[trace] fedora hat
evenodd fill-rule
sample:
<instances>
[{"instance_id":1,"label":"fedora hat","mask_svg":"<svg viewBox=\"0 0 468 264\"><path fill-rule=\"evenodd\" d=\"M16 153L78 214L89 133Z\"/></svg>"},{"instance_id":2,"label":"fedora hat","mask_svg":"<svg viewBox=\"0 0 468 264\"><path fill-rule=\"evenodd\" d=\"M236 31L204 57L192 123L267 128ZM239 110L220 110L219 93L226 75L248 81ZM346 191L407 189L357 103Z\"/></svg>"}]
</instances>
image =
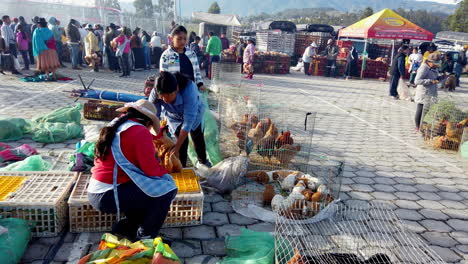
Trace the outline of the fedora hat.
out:
<instances>
[{"instance_id":1,"label":"fedora hat","mask_svg":"<svg viewBox=\"0 0 468 264\"><path fill-rule=\"evenodd\" d=\"M145 99L141 99L135 102L126 103L123 107L117 109L116 111L119 112L127 112L129 108L132 108L136 110L147 117L151 120L153 124L153 128L150 131L156 136L159 132L159 128L160 122L158 117L157 116L157 110L155 106L147 100Z\"/></svg>"},{"instance_id":2,"label":"fedora hat","mask_svg":"<svg viewBox=\"0 0 468 264\"><path fill-rule=\"evenodd\" d=\"M427 61L430 62L431 62L437 66L440 66L441 64L441 56L437 53L432 53L427 57Z\"/></svg>"}]
</instances>

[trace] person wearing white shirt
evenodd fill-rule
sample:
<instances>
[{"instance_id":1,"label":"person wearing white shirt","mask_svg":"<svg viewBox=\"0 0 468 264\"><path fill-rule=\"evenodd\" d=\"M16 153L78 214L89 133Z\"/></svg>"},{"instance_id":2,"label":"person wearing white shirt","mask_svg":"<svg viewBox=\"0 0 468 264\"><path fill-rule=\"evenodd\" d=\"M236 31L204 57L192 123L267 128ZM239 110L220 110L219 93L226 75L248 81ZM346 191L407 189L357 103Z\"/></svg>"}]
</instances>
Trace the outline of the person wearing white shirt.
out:
<instances>
[{"instance_id":1,"label":"person wearing white shirt","mask_svg":"<svg viewBox=\"0 0 468 264\"><path fill-rule=\"evenodd\" d=\"M418 48L416 47L413 48L413 53L409 56L408 61L409 65L410 65L409 69L410 77L410 84L414 84L415 79L417 71L421 64L423 60L423 55L418 52Z\"/></svg>"},{"instance_id":2,"label":"person wearing white shirt","mask_svg":"<svg viewBox=\"0 0 468 264\"><path fill-rule=\"evenodd\" d=\"M312 57L316 55L316 51L317 45L314 41L310 46L307 47L302 57L302 59L304 66L304 71L305 75L311 75L309 70L310 64L312 61Z\"/></svg>"},{"instance_id":3,"label":"person wearing white shirt","mask_svg":"<svg viewBox=\"0 0 468 264\"><path fill-rule=\"evenodd\" d=\"M161 56L163 51L162 48L161 38L157 32L155 31L154 31L151 38L150 42L150 46L152 50L153 55L152 58L153 59L152 64L154 64L158 69L159 67L160 58Z\"/></svg>"}]
</instances>

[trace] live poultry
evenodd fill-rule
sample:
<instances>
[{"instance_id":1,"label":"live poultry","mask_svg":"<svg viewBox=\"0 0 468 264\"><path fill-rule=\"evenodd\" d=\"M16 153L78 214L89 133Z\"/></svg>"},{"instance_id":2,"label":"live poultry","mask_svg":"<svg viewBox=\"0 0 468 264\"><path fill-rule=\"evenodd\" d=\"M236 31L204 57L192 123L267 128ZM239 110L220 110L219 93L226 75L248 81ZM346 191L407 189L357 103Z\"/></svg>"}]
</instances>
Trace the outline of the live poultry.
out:
<instances>
[{"instance_id":1,"label":"live poultry","mask_svg":"<svg viewBox=\"0 0 468 264\"><path fill-rule=\"evenodd\" d=\"M291 145L287 144L289 145L284 145L279 149L275 149L273 153L273 155L279 162L283 167L287 167L301 149L301 145Z\"/></svg>"},{"instance_id":2,"label":"live poultry","mask_svg":"<svg viewBox=\"0 0 468 264\"><path fill-rule=\"evenodd\" d=\"M171 151L174 148L175 144L167 135L168 127L166 126L160 129L160 131L153 142L155 149L160 160L162 164L166 169L170 173L177 172L181 172L183 167L180 161Z\"/></svg>"},{"instance_id":3,"label":"live poultry","mask_svg":"<svg viewBox=\"0 0 468 264\"><path fill-rule=\"evenodd\" d=\"M289 131L283 132L282 130L281 135L279 135L276 141L276 148L279 148L284 145L293 145L294 143L294 141L292 137L291 136L291 132Z\"/></svg>"},{"instance_id":4,"label":"live poultry","mask_svg":"<svg viewBox=\"0 0 468 264\"><path fill-rule=\"evenodd\" d=\"M233 122L230 126L230 127L235 135L238 131L242 131L246 132L249 119L249 115L248 114L244 114L242 120L239 122Z\"/></svg>"},{"instance_id":5,"label":"live poultry","mask_svg":"<svg viewBox=\"0 0 468 264\"><path fill-rule=\"evenodd\" d=\"M251 139L248 137L246 137L246 133L245 131L241 129L242 130L237 131L236 136L238 140L239 153L242 153L240 152L245 151L248 156L252 151L253 149L253 144L252 139Z\"/></svg>"},{"instance_id":6,"label":"live poultry","mask_svg":"<svg viewBox=\"0 0 468 264\"><path fill-rule=\"evenodd\" d=\"M261 139L264 137L265 133L263 133L263 123L259 122L258 122L255 128L250 129L248 135L248 137L252 139L253 143L256 145L259 141Z\"/></svg>"},{"instance_id":7,"label":"live poultry","mask_svg":"<svg viewBox=\"0 0 468 264\"><path fill-rule=\"evenodd\" d=\"M257 145L257 153L264 158L268 158L269 162L271 162L271 158L273 154L275 146L276 139L278 135L278 131L274 123L271 123L271 124L268 130L263 138L259 140L259 141Z\"/></svg>"},{"instance_id":8,"label":"live poultry","mask_svg":"<svg viewBox=\"0 0 468 264\"><path fill-rule=\"evenodd\" d=\"M256 128L256 127L259 122L259 120L257 116L253 115L250 118L251 128Z\"/></svg>"}]
</instances>

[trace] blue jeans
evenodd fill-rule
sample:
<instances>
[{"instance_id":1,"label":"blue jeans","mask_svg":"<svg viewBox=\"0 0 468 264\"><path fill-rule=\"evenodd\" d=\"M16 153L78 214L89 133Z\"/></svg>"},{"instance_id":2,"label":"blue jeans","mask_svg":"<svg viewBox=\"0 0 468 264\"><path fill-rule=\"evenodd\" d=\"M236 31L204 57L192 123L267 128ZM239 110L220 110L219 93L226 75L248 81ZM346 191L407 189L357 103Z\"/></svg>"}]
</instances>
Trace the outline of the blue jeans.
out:
<instances>
[{"instance_id":1,"label":"blue jeans","mask_svg":"<svg viewBox=\"0 0 468 264\"><path fill-rule=\"evenodd\" d=\"M390 96L398 96L397 87L398 89L399 80L401 77L402 76L398 73L391 75L390 86L390 92L389 90Z\"/></svg>"},{"instance_id":2,"label":"blue jeans","mask_svg":"<svg viewBox=\"0 0 468 264\"><path fill-rule=\"evenodd\" d=\"M20 50L20 52L22 56L24 64L24 68L27 70L29 70L30 63L29 61L28 54L28 50Z\"/></svg>"},{"instance_id":3,"label":"blue jeans","mask_svg":"<svg viewBox=\"0 0 468 264\"><path fill-rule=\"evenodd\" d=\"M146 67L151 67L150 53L150 49L149 46L145 46L143 49L144 52L145 64Z\"/></svg>"},{"instance_id":4,"label":"blue jeans","mask_svg":"<svg viewBox=\"0 0 468 264\"><path fill-rule=\"evenodd\" d=\"M455 69L454 70L456 82L456 86L459 87L460 85L460 77L462 73L463 68L464 66L459 63L456 63Z\"/></svg>"},{"instance_id":5,"label":"blue jeans","mask_svg":"<svg viewBox=\"0 0 468 264\"><path fill-rule=\"evenodd\" d=\"M71 59L72 65L73 68L78 67L79 61L79 54L80 48L79 44L71 44L69 43L68 45L70 52Z\"/></svg>"},{"instance_id":6,"label":"blue jeans","mask_svg":"<svg viewBox=\"0 0 468 264\"><path fill-rule=\"evenodd\" d=\"M326 71L325 76L328 77L336 77L336 59L334 60L328 60L327 58L326 65Z\"/></svg>"},{"instance_id":7,"label":"blue jeans","mask_svg":"<svg viewBox=\"0 0 468 264\"><path fill-rule=\"evenodd\" d=\"M16 58L17 58L17 48L16 44L9 44L9 50L12 55Z\"/></svg>"}]
</instances>

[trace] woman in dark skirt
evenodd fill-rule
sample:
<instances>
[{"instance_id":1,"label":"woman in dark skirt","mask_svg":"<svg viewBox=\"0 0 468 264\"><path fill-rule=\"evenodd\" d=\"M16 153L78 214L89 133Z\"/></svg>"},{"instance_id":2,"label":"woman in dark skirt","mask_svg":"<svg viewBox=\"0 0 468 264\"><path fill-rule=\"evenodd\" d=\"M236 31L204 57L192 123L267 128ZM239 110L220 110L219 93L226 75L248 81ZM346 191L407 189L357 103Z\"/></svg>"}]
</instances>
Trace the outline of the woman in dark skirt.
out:
<instances>
[{"instance_id":1,"label":"woman in dark skirt","mask_svg":"<svg viewBox=\"0 0 468 264\"><path fill-rule=\"evenodd\" d=\"M358 54L354 46L353 45L349 51L348 50L347 58L346 71L345 76L346 74L346 80L351 79L352 77L357 75L358 61Z\"/></svg>"},{"instance_id":2,"label":"woman in dark skirt","mask_svg":"<svg viewBox=\"0 0 468 264\"><path fill-rule=\"evenodd\" d=\"M144 52L141 39L139 36L140 32L140 28L136 28L133 32L133 33L130 39L130 46L133 54L134 62L134 69L145 69L145 61Z\"/></svg>"}]
</instances>

